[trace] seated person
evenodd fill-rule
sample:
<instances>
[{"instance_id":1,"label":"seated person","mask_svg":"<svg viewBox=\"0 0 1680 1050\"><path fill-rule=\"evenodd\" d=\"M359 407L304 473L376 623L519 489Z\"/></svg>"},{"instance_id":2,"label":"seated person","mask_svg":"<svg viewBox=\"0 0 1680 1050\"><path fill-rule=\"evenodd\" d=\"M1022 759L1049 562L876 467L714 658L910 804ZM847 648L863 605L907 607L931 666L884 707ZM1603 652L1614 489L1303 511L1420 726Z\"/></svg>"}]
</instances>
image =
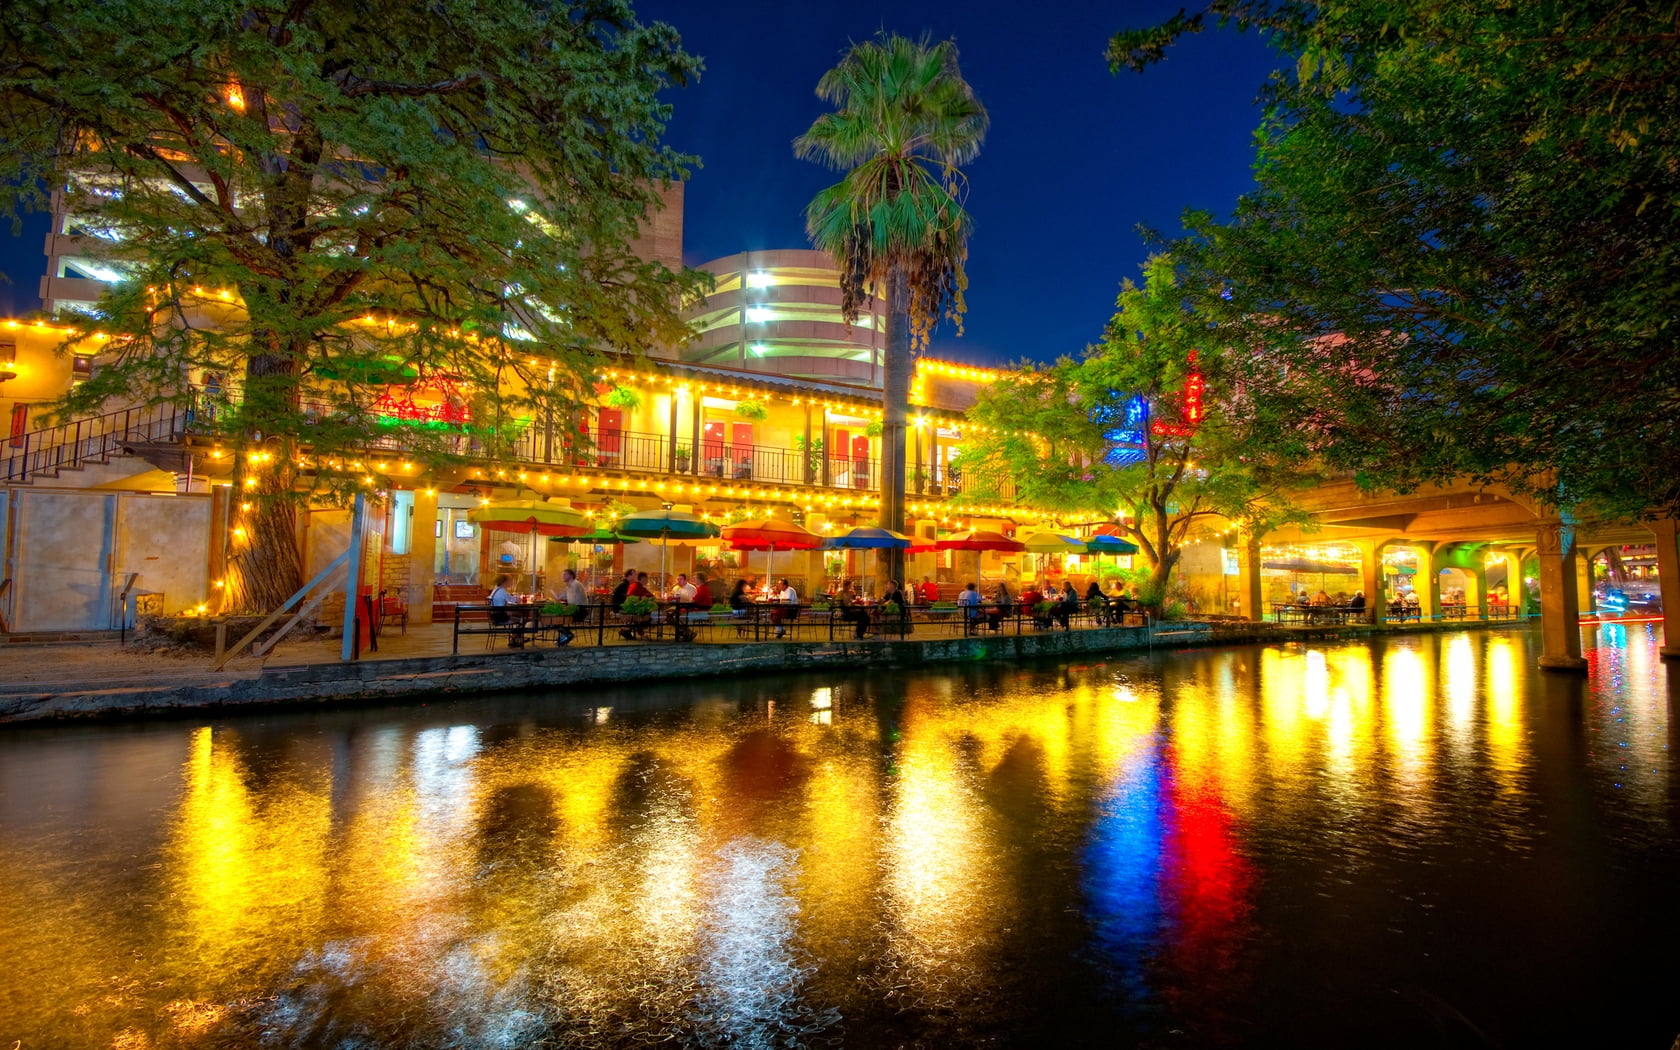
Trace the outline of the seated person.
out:
<instances>
[{"instance_id":1,"label":"seated person","mask_svg":"<svg viewBox=\"0 0 1680 1050\"><path fill-rule=\"evenodd\" d=\"M971 632L975 629L979 617L980 595L974 583L969 582L957 598L957 604L963 616L966 631Z\"/></svg>"},{"instance_id":2,"label":"seated person","mask_svg":"<svg viewBox=\"0 0 1680 1050\"><path fill-rule=\"evenodd\" d=\"M748 580L744 578L738 578L731 591L727 602L736 615L741 615L752 607L754 603L748 587Z\"/></svg>"},{"instance_id":3,"label":"seated person","mask_svg":"<svg viewBox=\"0 0 1680 1050\"><path fill-rule=\"evenodd\" d=\"M991 631L1001 631L1003 621L1013 615L1014 597L1010 594L1006 582L1000 581L992 597L992 607L985 612Z\"/></svg>"},{"instance_id":4,"label":"seated person","mask_svg":"<svg viewBox=\"0 0 1680 1050\"><path fill-rule=\"evenodd\" d=\"M1100 586L1094 578L1088 585L1085 593L1084 600L1096 623L1100 625L1106 625L1109 621L1109 610L1107 600L1102 593Z\"/></svg>"},{"instance_id":5,"label":"seated person","mask_svg":"<svg viewBox=\"0 0 1680 1050\"><path fill-rule=\"evenodd\" d=\"M493 626L506 626L513 620L508 607L515 603L506 586L510 579L509 575L503 574L497 576L488 600L491 606L490 621ZM510 648L519 648L524 646L523 629L523 619L514 626L508 643Z\"/></svg>"},{"instance_id":6,"label":"seated person","mask_svg":"<svg viewBox=\"0 0 1680 1050\"><path fill-rule=\"evenodd\" d=\"M769 600L774 604L770 612L770 620L776 627L775 636L779 638L786 634L785 622L795 619L798 614L797 604L799 599L796 591L786 578L782 578L770 590Z\"/></svg>"},{"instance_id":7,"label":"seated person","mask_svg":"<svg viewBox=\"0 0 1680 1050\"><path fill-rule=\"evenodd\" d=\"M871 619L868 610L858 603L858 596L854 593L852 581L846 580L835 597L836 602L840 610L841 619L854 624L856 638L860 639L864 638Z\"/></svg>"}]
</instances>

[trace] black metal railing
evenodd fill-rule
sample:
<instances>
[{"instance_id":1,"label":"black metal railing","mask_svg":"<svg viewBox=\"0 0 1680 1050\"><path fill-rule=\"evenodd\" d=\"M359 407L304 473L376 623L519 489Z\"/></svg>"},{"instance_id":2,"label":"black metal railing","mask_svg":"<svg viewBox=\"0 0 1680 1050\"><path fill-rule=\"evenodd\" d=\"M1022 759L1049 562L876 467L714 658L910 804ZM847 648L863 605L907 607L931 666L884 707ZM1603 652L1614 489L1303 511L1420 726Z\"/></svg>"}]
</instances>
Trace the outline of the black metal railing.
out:
<instances>
[{"instance_id":1,"label":"black metal railing","mask_svg":"<svg viewBox=\"0 0 1680 1050\"><path fill-rule=\"evenodd\" d=\"M497 434L468 422L449 438L457 454L477 459L505 455L531 465L559 470L597 468L637 473L679 475L750 484L804 485L877 492L881 481L880 459L766 445L703 441L697 446L669 435L619 431L596 432L586 440L575 440L557 428L531 423ZM189 433L213 434L223 415L237 409L238 393L194 391L188 408L167 404L121 410L27 433L8 441L0 458L0 480L17 483L31 476L110 457L126 443L176 440ZM1017 495L1014 480L951 468L937 468L909 479L907 490L914 495L945 496L977 495L1011 501ZM406 446L402 433L365 440L365 450L402 451ZM307 401L299 407L306 417L331 418L342 406Z\"/></svg>"},{"instance_id":2,"label":"black metal railing","mask_svg":"<svg viewBox=\"0 0 1680 1050\"><path fill-rule=\"evenodd\" d=\"M21 483L36 475L108 460L125 445L178 440L190 425L193 414L187 409L169 403L120 410L36 430L6 439L0 451L0 480L10 483Z\"/></svg>"}]
</instances>

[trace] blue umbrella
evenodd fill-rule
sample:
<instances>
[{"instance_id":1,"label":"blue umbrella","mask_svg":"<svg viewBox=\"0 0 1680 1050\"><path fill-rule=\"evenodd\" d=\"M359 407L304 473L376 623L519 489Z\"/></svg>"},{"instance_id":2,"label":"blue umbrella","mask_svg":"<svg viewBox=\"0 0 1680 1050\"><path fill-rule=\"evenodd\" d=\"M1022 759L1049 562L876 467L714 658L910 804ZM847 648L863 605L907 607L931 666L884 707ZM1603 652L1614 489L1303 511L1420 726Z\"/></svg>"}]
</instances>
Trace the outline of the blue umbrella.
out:
<instances>
[{"instance_id":1,"label":"blue umbrella","mask_svg":"<svg viewBox=\"0 0 1680 1050\"><path fill-rule=\"evenodd\" d=\"M861 526L854 528L843 534L825 539L824 547L830 549L902 549L910 547L913 542L911 538L891 530L872 526Z\"/></svg>"},{"instance_id":2,"label":"blue umbrella","mask_svg":"<svg viewBox=\"0 0 1680 1050\"><path fill-rule=\"evenodd\" d=\"M1134 544L1118 537L1107 535L1096 535L1087 539L1085 543L1086 552L1094 554L1135 554L1140 549Z\"/></svg>"},{"instance_id":3,"label":"blue umbrella","mask_svg":"<svg viewBox=\"0 0 1680 1050\"><path fill-rule=\"evenodd\" d=\"M1104 534L1100 534L1086 538L1085 549L1087 553L1096 554L1099 558L1099 570L1098 575L1100 580L1100 556L1104 554L1136 554L1139 549L1137 545L1115 536Z\"/></svg>"}]
</instances>

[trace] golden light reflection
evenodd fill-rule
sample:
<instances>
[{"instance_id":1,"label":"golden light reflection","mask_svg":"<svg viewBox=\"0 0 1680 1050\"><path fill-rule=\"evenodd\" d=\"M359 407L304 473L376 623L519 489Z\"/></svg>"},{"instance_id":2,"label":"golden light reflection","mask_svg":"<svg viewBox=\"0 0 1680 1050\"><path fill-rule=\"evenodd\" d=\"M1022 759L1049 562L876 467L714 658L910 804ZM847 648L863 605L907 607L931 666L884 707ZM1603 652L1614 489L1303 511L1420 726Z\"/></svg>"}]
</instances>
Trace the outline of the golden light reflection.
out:
<instances>
[{"instance_id":1,"label":"golden light reflection","mask_svg":"<svg viewBox=\"0 0 1680 1050\"><path fill-rule=\"evenodd\" d=\"M1521 652L1512 639L1504 636L1490 636L1487 641L1486 659L1487 667L1485 698L1486 748L1495 781L1503 793L1512 793L1520 789L1523 766L1527 759L1521 690L1522 686Z\"/></svg>"},{"instance_id":2,"label":"golden light reflection","mask_svg":"<svg viewBox=\"0 0 1680 1050\"><path fill-rule=\"evenodd\" d=\"M1426 842L1435 798L1466 790L1481 805L1489 785L1524 806L1533 792L1523 637L1478 633L1385 647L1380 668L1364 646L1247 649L1119 667L978 668L894 679L885 698L864 677L759 694L744 686L672 708L582 703L546 724L522 705L509 720L439 724L436 713L362 715L328 731L190 729L174 806L141 875L69 885L12 833L0 924L31 1018L49 1017L75 1046L249 1045L255 1032L280 1045L322 1045L342 1010L391 1024L447 1025L467 1046L537 1040L582 1045L609 1026L627 1042L764 1044L790 1025L818 1032L828 1017L921 1003L976 1010L1038 948L1045 915L1071 915L1100 896L1105 945L1139 945L1208 982L1243 979L1220 968L1243 952L1255 885L1265 885L1263 828L1325 828L1357 838L1359 814L1396 805ZM1628 766L1630 799L1666 800L1669 771L1659 663L1648 653L1612 669L1646 683L1635 704L1593 701L1588 715L1604 744L1592 756L1602 773ZM106 901L134 899L121 943L103 940ZM77 988L67 1005L50 1002L53 974Z\"/></svg>"},{"instance_id":3,"label":"golden light reflection","mask_svg":"<svg viewBox=\"0 0 1680 1050\"><path fill-rule=\"evenodd\" d=\"M1383 699L1384 719L1391 755L1390 769L1396 779L1396 787L1412 797L1426 791L1432 741L1429 734L1434 695L1434 684L1426 672L1422 656L1414 648L1394 646L1386 651L1383 664Z\"/></svg>"},{"instance_id":4,"label":"golden light reflection","mask_svg":"<svg viewBox=\"0 0 1680 1050\"><path fill-rule=\"evenodd\" d=\"M235 961L258 957L285 958L290 930L313 928L320 920L325 903L330 808L326 794L291 783L280 783L267 792L253 792L247 782L251 775L236 746L237 736L224 747L209 726L194 730L184 780L185 789L168 850L175 886L176 931L208 974L232 974Z\"/></svg>"}]
</instances>

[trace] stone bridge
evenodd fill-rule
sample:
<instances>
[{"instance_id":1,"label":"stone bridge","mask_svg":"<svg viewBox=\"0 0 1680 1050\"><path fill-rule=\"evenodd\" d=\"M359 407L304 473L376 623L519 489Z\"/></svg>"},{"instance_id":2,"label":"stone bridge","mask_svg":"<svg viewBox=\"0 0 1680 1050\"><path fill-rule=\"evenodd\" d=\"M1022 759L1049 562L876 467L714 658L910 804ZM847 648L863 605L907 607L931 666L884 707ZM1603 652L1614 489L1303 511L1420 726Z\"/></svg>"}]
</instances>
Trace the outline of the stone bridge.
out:
<instances>
[{"instance_id":1,"label":"stone bridge","mask_svg":"<svg viewBox=\"0 0 1680 1050\"><path fill-rule=\"evenodd\" d=\"M1465 481L1428 486L1410 493L1364 492L1349 480L1328 482L1296 500L1313 517L1313 527L1289 526L1247 539L1240 552L1242 598L1250 609L1262 609L1260 551L1262 544L1338 542L1359 550L1362 587L1377 623L1385 617L1383 553L1390 548L1409 548L1417 558L1416 590L1426 619L1440 613L1439 573L1446 568L1460 568L1475 584L1466 590L1466 602L1487 617L1487 564L1504 559L1509 581L1521 581L1524 561L1537 560L1544 650L1540 665L1556 669L1583 669L1578 622L1581 611L1593 609L1590 565L1607 548L1655 542L1665 621L1664 657L1680 657L1680 556L1677 552L1675 519L1664 518L1642 523L1603 523L1546 509L1496 486L1477 486Z\"/></svg>"}]
</instances>

